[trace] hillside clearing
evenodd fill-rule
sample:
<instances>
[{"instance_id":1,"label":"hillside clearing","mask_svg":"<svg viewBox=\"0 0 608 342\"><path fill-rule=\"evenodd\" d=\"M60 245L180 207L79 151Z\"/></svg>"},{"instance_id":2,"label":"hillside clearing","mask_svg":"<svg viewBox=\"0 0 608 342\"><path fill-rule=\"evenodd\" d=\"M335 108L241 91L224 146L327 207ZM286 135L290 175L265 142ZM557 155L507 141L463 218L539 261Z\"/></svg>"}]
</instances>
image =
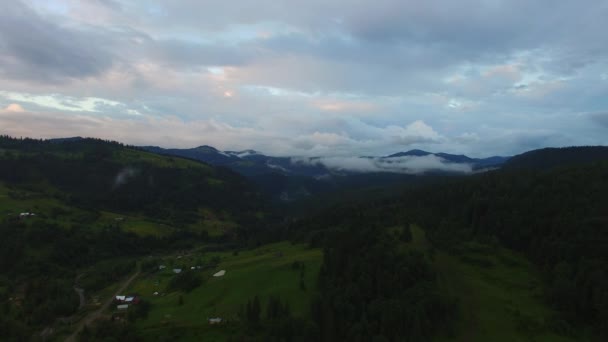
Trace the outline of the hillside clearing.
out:
<instances>
[{"instance_id":1,"label":"hillside clearing","mask_svg":"<svg viewBox=\"0 0 608 342\"><path fill-rule=\"evenodd\" d=\"M277 296L289 303L293 315L303 317L309 315L310 298L314 293L315 285L322 258L320 249L310 249L303 245L293 245L287 242L262 246L253 250L242 251L237 254L226 252L202 254L194 254L179 259L175 257L167 258L162 262L169 265L184 265L185 272L199 272L206 278L204 284L189 293L177 292L167 292L166 286L173 275L170 266L163 270L142 277L129 288L129 293L136 293L151 303L151 310L147 319L136 323L145 337L153 337L161 331L188 330L188 336L179 337L192 340L223 341L234 327L229 322L237 320L240 307L257 294L264 305L269 296ZM190 270L190 262L193 266L198 262L206 264L210 259L220 259L219 265L210 270ZM207 320L211 317L220 317L229 323L222 326L210 326ZM300 289L300 272L304 272L305 289ZM221 270L230 270L220 277L214 277L210 275L221 273ZM303 267L294 268L294 263ZM181 296L183 304L179 305ZM155 297L154 292L160 292Z\"/></svg>"},{"instance_id":2,"label":"hillside clearing","mask_svg":"<svg viewBox=\"0 0 608 342\"><path fill-rule=\"evenodd\" d=\"M471 242L460 248L458 254L449 254L443 251L434 253L433 264L438 272L441 286L446 292L458 298L460 313L454 336L439 336L436 341L470 342L475 341L503 341L507 342L520 341L575 341L573 339L555 334L549 329L554 312L542 302L542 283L533 267L523 256L503 248L487 246ZM413 249L428 252L428 242L423 230L419 226L411 225L413 241L407 244Z\"/></svg>"}]
</instances>

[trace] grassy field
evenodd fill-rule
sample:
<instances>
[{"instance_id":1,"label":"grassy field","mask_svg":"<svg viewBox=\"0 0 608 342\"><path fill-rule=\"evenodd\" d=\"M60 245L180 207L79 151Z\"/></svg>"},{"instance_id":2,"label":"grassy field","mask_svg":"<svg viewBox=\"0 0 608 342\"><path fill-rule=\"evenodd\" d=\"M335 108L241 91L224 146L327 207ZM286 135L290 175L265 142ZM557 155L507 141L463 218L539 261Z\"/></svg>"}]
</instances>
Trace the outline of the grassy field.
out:
<instances>
[{"instance_id":1,"label":"grassy field","mask_svg":"<svg viewBox=\"0 0 608 342\"><path fill-rule=\"evenodd\" d=\"M140 236L166 236L174 232L176 228L158 220L152 220L141 215L134 214L126 215L126 214L103 211L96 213L71 206L50 195L26 190L21 188L10 189L0 182L0 216L17 216L23 212L34 212L38 217L28 219L32 222L37 219L43 219L47 222L64 226L72 224L85 223L92 229L100 229L109 225L117 225L125 231L132 232ZM217 215L212 210L205 208L200 208L198 221L189 225L184 229L194 232L206 231L211 236L219 236L237 227L233 220L226 215ZM47 191L52 192L53 188Z\"/></svg>"},{"instance_id":2,"label":"grassy field","mask_svg":"<svg viewBox=\"0 0 608 342\"><path fill-rule=\"evenodd\" d=\"M219 317L229 321L236 321L240 306L246 304L248 300L258 295L264 309L269 295L279 296L283 301L288 300L293 316L308 316L310 299L314 291L316 281L323 255L319 249L309 249L302 245L295 245L285 242L263 246L253 250L242 251L236 255L232 253L219 253L193 254L179 258L175 256L162 260L168 268L142 277L128 289L130 293L136 293L153 305L148 318L137 323L138 327L147 338L152 339L160 333L164 335L182 331L188 336L180 335L180 340L205 341L224 341L235 327L229 323L222 326L209 326L207 319L211 317ZM212 258L220 258L220 263L216 268L204 270L184 270L188 272L201 272L206 280L204 284L190 293L173 292L167 293L166 286L173 275L172 268L186 265L207 264ZM291 265L296 261L305 264L304 281L307 290L299 289L300 270L294 270ZM225 276L217 278L210 276L220 270L226 270ZM178 304L180 295L183 297L183 305ZM161 295L153 296L158 291Z\"/></svg>"},{"instance_id":3,"label":"grassy field","mask_svg":"<svg viewBox=\"0 0 608 342\"><path fill-rule=\"evenodd\" d=\"M548 341L563 342L576 340L553 333L549 328L551 318L554 313L542 302L542 283L532 265L522 256L506 249L471 242L463 245L455 255L438 251L434 253L433 263L439 274L439 279L441 288L458 299L460 312L454 336L443 336L436 339L442 342L503 341L507 342L526 341ZM423 230L416 226L411 227L413 241L407 244L409 248L428 252L429 245Z\"/></svg>"},{"instance_id":4,"label":"grassy field","mask_svg":"<svg viewBox=\"0 0 608 342\"><path fill-rule=\"evenodd\" d=\"M0 215L5 216L19 215L19 213L26 212L31 212L37 215L44 215L49 216L53 209L59 209L66 210L69 208L60 201L45 194L42 194L23 189L11 189L1 182L0 183Z\"/></svg>"}]
</instances>

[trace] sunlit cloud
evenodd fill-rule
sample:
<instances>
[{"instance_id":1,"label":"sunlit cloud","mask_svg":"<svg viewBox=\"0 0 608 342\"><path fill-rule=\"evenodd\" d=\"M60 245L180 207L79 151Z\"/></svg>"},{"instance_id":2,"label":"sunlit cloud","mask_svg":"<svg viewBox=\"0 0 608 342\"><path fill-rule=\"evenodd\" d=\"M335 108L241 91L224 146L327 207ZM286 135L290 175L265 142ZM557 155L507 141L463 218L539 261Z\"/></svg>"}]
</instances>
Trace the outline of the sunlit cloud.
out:
<instances>
[{"instance_id":1,"label":"sunlit cloud","mask_svg":"<svg viewBox=\"0 0 608 342\"><path fill-rule=\"evenodd\" d=\"M169 147L206 144L250 148L273 154L334 155L386 154L410 147L483 156L516 153L545 144L605 144L605 120L602 114L608 109L606 76L608 48L603 42L608 26L602 15L603 1L593 0L584 6L574 2L524 1L495 2L490 7L473 0L420 3L386 0L374 3L339 0L278 2L270 0L252 2L200 1L157 2L135 1L18 0L0 3L0 103L5 123L9 112L12 116L10 132L35 136L105 134L127 143L150 142ZM222 137L211 134L190 134L191 127L227 129ZM29 122L43 115L47 126ZM121 123L130 131L105 129ZM174 131L149 125L161 121ZM0 134L9 131L8 126L0 126ZM137 134L138 127L149 131Z\"/></svg>"}]
</instances>

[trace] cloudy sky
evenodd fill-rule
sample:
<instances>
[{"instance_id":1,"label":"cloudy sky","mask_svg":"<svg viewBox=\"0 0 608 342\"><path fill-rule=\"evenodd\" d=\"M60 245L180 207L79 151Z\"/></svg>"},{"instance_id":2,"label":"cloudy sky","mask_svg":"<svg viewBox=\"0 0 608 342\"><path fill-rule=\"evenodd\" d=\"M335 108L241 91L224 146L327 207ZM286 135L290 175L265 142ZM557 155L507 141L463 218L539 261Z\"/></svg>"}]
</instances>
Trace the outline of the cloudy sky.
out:
<instances>
[{"instance_id":1,"label":"cloudy sky","mask_svg":"<svg viewBox=\"0 0 608 342\"><path fill-rule=\"evenodd\" d=\"M167 147L190 147L206 144L233 150L252 148L272 155L335 156L386 154L417 148L435 151L466 153L472 156L507 155L545 146L608 144L608 2L604 0L508 0L459 1L359 0L173 0L169 1L83 0L0 0L0 134L37 137L93 136L135 144L149 144Z\"/></svg>"}]
</instances>

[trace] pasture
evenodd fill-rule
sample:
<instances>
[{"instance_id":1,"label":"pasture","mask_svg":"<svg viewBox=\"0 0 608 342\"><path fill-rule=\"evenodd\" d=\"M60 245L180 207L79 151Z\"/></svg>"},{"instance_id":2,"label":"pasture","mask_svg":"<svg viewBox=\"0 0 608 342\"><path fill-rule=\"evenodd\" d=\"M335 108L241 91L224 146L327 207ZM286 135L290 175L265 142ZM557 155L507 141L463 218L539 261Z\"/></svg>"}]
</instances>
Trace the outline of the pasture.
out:
<instances>
[{"instance_id":1,"label":"pasture","mask_svg":"<svg viewBox=\"0 0 608 342\"><path fill-rule=\"evenodd\" d=\"M189 340L224 341L237 326L230 323L237 321L240 307L255 296L259 296L264 313L267 300L270 295L276 296L289 303L292 315L301 317L309 315L309 306L311 297L315 292L317 278L323 255L319 249L310 249L303 245L293 245L287 242L282 242L263 246L252 250L245 250L238 253L228 252L201 253L197 252L188 255L166 257L161 262L167 267L141 277L129 289L128 293L136 293L151 303L151 310L147 319L138 321L138 328L144 336L151 338L158 335L179 334L179 338ZM167 291L167 285L172 277L176 276L171 269L180 267L185 272L200 272L204 280L203 284L189 293ZM220 317L227 323L220 325L210 325L207 319L212 317ZM303 268L294 268L294 261L304 266L303 276L304 290L300 284L300 275ZM225 275L220 277L211 276L221 270L226 270ZM220 262L214 267L209 267L213 260ZM199 269L190 270L190 267L203 266ZM187 330L187 336L179 333Z\"/></svg>"}]
</instances>

